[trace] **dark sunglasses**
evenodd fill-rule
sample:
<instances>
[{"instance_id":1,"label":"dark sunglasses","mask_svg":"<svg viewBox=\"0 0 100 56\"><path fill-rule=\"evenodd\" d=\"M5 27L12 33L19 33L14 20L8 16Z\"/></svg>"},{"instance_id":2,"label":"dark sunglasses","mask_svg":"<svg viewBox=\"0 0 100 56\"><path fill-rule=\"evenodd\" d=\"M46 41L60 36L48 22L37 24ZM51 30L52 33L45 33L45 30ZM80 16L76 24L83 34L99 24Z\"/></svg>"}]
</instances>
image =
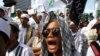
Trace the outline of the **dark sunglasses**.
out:
<instances>
[{"instance_id":1,"label":"dark sunglasses","mask_svg":"<svg viewBox=\"0 0 100 56\"><path fill-rule=\"evenodd\" d=\"M47 29L45 29L42 33L43 36L46 37L47 37L50 32L51 32L53 36L56 36L60 34L60 29L58 28L54 29L51 29L53 30Z\"/></svg>"}]
</instances>

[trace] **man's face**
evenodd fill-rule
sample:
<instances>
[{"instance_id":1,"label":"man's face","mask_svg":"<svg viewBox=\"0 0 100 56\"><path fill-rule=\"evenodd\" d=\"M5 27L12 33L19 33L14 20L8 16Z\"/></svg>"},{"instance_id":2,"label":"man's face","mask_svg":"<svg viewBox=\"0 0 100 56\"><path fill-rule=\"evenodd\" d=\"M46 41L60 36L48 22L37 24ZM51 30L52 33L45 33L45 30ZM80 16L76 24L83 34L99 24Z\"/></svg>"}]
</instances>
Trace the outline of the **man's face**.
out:
<instances>
[{"instance_id":1,"label":"man's face","mask_svg":"<svg viewBox=\"0 0 100 56\"><path fill-rule=\"evenodd\" d=\"M6 43L5 43L2 35L0 35L0 56L5 56L6 50Z\"/></svg>"},{"instance_id":2,"label":"man's face","mask_svg":"<svg viewBox=\"0 0 100 56\"><path fill-rule=\"evenodd\" d=\"M77 30L77 26L75 24L71 24L73 25L70 25L70 29L74 32Z\"/></svg>"},{"instance_id":3,"label":"man's face","mask_svg":"<svg viewBox=\"0 0 100 56\"><path fill-rule=\"evenodd\" d=\"M54 53L58 52L61 48L61 38L59 25L58 21L54 21L50 23L49 23L47 27L44 31L47 31L48 35L47 33L47 36L45 36L45 40L47 45L48 50L50 53Z\"/></svg>"},{"instance_id":4,"label":"man's face","mask_svg":"<svg viewBox=\"0 0 100 56\"><path fill-rule=\"evenodd\" d=\"M27 25L28 21L29 21L28 18L24 17L21 17L21 21L22 25Z\"/></svg>"},{"instance_id":5,"label":"man's face","mask_svg":"<svg viewBox=\"0 0 100 56\"><path fill-rule=\"evenodd\" d=\"M22 13L22 11L18 10L20 11L16 11L16 15L20 18L20 17Z\"/></svg>"}]
</instances>

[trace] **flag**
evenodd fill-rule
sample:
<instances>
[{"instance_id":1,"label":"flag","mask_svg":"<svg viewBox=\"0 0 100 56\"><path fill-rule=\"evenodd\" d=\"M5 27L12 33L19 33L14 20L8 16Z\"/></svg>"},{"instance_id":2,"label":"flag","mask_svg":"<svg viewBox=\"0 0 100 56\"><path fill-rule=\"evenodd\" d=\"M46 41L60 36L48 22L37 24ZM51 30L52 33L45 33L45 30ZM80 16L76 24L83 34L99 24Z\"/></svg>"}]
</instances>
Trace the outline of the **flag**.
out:
<instances>
[{"instance_id":1,"label":"flag","mask_svg":"<svg viewBox=\"0 0 100 56\"><path fill-rule=\"evenodd\" d=\"M86 3L87 0L71 0L67 5L67 7L71 10L70 11L70 17L73 22L76 23L77 27L79 25L80 21L80 19L84 10ZM68 6L70 5L70 6L69 8ZM70 0L68 0L68 1L69 1Z\"/></svg>"}]
</instances>

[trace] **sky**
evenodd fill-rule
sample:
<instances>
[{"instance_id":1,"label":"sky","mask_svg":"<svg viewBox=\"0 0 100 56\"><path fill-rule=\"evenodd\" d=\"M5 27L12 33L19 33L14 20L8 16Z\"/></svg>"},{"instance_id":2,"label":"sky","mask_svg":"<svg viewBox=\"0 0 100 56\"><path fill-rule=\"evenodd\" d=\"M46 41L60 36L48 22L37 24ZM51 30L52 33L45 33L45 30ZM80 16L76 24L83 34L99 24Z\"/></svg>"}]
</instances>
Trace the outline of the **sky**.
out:
<instances>
[{"instance_id":1,"label":"sky","mask_svg":"<svg viewBox=\"0 0 100 56\"><path fill-rule=\"evenodd\" d=\"M87 2L85 8L84 13L92 13L90 12L95 13L93 12L94 10L94 0L87 0ZM0 0L0 6L3 6L3 2L2 1L4 0Z\"/></svg>"},{"instance_id":2,"label":"sky","mask_svg":"<svg viewBox=\"0 0 100 56\"><path fill-rule=\"evenodd\" d=\"M94 0L87 0L87 1L84 12L87 13L92 13L90 12L95 13L93 12L94 10Z\"/></svg>"},{"instance_id":3,"label":"sky","mask_svg":"<svg viewBox=\"0 0 100 56\"><path fill-rule=\"evenodd\" d=\"M3 6L3 2L2 1L4 0L0 0L0 6Z\"/></svg>"}]
</instances>

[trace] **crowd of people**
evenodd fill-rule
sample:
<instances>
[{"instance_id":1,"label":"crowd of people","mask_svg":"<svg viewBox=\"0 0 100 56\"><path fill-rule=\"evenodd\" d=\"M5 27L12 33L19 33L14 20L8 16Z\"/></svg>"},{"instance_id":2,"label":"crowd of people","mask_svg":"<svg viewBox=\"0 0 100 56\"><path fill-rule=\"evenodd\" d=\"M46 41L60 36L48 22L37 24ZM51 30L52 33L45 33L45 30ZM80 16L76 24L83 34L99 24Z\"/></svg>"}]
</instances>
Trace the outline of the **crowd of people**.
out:
<instances>
[{"instance_id":1,"label":"crowd of people","mask_svg":"<svg viewBox=\"0 0 100 56\"><path fill-rule=\"evenodd\" d=\"M16 9L16 17L12 17L8 15L8 8L3 6L4 7L0 7L0 56L100 56L100 18L95 18L91 20L84 20L84 18L81 18L80 24L78 25L69 18L71 17L67 15L70 15L67 13L68 11L63 12L59 10L58 10L59 12L52 11L48 12L44 11L40 12L35 11L34 9L30 8L26 11L21 10L20 8Z\"/></svg>"}]
</instances>

